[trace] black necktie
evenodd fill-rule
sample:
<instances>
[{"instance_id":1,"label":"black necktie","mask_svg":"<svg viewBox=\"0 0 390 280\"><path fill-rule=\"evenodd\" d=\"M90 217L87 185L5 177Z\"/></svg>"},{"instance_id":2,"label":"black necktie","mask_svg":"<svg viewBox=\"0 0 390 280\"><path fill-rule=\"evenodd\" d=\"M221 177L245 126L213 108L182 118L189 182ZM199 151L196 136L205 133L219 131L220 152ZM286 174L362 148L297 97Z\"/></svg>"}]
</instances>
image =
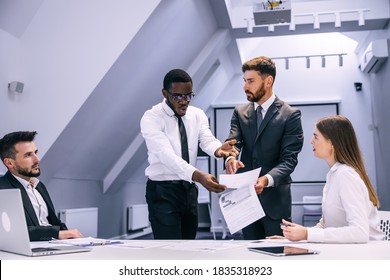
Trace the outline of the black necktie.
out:
<instances>
[{"instance_id":1,"label":"black necktie","mask_svg":"<svg viewBox=\"0 0 390 280\"><path fill-rule=\"evenodd\" d=\"M258 106L256 110L257 116L257 130L259 131L260 126L263 119L262 111L262 107L260 106Z\"/></svg>"},{"instance_id":2,"label":"black necktie","mask_svg":"<svg viewBox=\"0 0 390 280\"><path fill-rule=\"evenodd\" d=\"M182 158L188 162L189 164L189 162L188 143L187 138L186 130L183 122L181 116L175 114L178 120L179 130L180 131L181 147Z\"/></svg>"}]
</instances>

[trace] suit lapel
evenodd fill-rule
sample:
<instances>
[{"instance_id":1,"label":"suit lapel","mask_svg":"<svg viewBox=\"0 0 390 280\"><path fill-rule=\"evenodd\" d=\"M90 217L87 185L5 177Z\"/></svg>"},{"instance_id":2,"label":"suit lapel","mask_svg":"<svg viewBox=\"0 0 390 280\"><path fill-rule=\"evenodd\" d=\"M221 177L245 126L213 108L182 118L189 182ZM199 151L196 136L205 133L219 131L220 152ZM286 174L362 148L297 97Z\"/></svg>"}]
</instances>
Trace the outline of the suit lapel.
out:
<instances>
[{"instance_id":1,"label":"suit lapel","mask_svg":"<svg viewBox=\"0 0 390 280\"><path fill-rule=\"evenodd\" d=\"M37 218L33 207L27 192L21 183L8 171L5 176L7 176L8 179L14 188L16 188L20 189L23 203L23 206L25 210L25 213L36 226L39 226L39 222Z\"/></svg>"},{"instance_id":2,"label":"suit lapel","mask_svg":"<svg viewBox=\"0 0 390 280\"><path fill-rule=\"evenodd\" d=\"M257 133L255 142L257 141L259 137L262 133L267 125L271 119L273 119L275 115L278 111L277 103L278 99L275 99L275 102L269 107L263 120L261 123L259 130ZM256 132L256 129L255 130Z\"/></svg>"}]
</instances>

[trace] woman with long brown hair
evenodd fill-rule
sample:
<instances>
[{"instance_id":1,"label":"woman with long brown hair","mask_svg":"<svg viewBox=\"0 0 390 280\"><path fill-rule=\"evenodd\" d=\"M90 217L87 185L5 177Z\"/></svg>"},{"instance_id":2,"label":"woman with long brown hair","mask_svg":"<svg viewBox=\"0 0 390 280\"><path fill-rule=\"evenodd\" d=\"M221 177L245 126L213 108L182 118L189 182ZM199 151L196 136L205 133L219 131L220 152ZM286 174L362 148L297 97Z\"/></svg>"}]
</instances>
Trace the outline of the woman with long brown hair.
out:
<instances>
[{"instance_id":1,"label":"woman with long brown hair","mask_svg":"<svg viewBox=\"0 0 390 280\"><path fill-rule=\"evenodd\" d=\"M379 221L377 210L379 206L379 200L369 179L365 168L354 129L351 123L347 118L338 115L322 118L316 124L311 142L315 156L325 160L330 168L326 178L326 183L323 190L322 217L316 226L308 228L283 220L282 228L284 237L292 241L305 240L312 242L345 243L364 243L370 240L382 240L385 235L378 229Z\"/></svg>"}]
</instances>

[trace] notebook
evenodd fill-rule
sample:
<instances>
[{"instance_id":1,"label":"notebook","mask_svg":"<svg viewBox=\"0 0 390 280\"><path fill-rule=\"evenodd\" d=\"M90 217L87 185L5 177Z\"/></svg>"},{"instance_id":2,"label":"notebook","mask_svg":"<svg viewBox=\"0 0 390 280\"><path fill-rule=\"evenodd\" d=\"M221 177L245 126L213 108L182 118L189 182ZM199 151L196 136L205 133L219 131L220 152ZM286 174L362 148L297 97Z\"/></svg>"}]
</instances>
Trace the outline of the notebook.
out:
<instances>
[{"instance_id":1,"label":"notebook","mask_svg":"<svg viewBox=\"0 0 390 280\"><path fill-rule=\"evenodd\" d=\"M58 254L82 252L90 251L91 248L79 246L52 246L48 247L46 246L36 247L41 242L34 246L30 246L36 242L30 243L25 217L20 190L18 189L2 189L0 192L0 250L23 255L30 256L41 256Z\"/></svg>"}]
</instances>

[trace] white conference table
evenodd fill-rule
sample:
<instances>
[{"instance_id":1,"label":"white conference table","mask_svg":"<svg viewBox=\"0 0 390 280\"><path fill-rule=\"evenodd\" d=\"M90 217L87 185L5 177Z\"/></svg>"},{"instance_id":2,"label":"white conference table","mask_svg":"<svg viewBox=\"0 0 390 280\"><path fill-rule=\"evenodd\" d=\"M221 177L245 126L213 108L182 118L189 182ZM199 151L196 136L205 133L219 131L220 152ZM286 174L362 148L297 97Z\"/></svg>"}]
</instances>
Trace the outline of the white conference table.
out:
<instances>
[{"instance_id":1,"label":"white conference table","mask_svg":"<svg viewBox=\"0 0 390 280\"><path fill-rule=\"evenodd\" d=\"M237 240L168 240L163 241L155 240L124 240L124 244L114 245L94 246L90 252L44 256L40 257L29 257L6 252L0 250L0 260L24 260L28 259L53 260L277 260L281 259L304 260L390 260L390 241L371 241L365 244L326 244L301 242L297 243L290 243L283 241L266 241L255 243L249 241ZM247 247L266 246L275 246L278 245L287 245L318 250L320 254L312 255L293 256L285 257L276 257L249 251Z\"/></svg>"}]
</instances>

